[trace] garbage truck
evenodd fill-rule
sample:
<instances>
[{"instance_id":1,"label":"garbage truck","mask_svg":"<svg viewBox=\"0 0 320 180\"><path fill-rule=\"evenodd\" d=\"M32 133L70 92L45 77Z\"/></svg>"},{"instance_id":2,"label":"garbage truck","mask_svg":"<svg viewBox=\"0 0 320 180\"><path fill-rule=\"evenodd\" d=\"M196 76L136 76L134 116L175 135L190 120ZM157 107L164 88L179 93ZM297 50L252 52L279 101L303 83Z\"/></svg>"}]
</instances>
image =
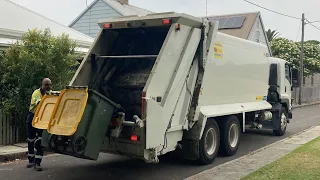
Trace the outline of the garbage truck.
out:
<instances>
[{"instance_id":1,"label":"garbage truck","mask_svg":"<svg viewBox=\"0 0 320 180\"><path fill-rule=\"evenodd\" d=\"M211 164L219 153L226 156L232 156L238 151L240 135L248 129L268 129L278 136L283 136L292 117L292 104L291 95L294 84L299 83L298 72L285 60L271 57L266 45L257 43L218 32L218 22L181 13L157 13L144 16L128 16L100 21L98 23L101 29L70 83L57 95L47 95L40 102L33 120L33 126L44 130L42 144L47 150L84 159L97 160L101 152L142 159L149 163L159 163L159 156L178 150L184 159L196 160L204 164Z\"/></svg>"}]
</instances>

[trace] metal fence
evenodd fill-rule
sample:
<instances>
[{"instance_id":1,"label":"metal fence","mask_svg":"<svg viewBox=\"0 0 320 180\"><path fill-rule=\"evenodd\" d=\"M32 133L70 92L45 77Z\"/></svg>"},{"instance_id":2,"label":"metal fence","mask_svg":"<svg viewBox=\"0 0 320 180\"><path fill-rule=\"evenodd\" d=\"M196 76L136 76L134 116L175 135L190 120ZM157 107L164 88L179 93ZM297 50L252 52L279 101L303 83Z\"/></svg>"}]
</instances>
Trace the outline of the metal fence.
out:
<instances>
[{"instance_id":1,"label":"metal fence","mask_svg":"<svg viewBox=\"0 0 320 180\"><path fill-rule=\"evenodd\" d=\"M320 87L306 86L305 85L302 89L302 94L301 103L308 103L320 101ZM293 104L298 104L299 100L299 89L301 88L294 88L293 93L292 91Z\"/></svg>"},{"instance_id":2,"label":"metal fence","mask_svg":"<svg viewBox=\"0 0 320 180\"><path fill-rule=\"evenodd\" d=\"M0 112L0 146L3 145L10 145L15 143L18 142L19 133L17 128L13 125L12 117L10 114L4 113L1 109Z\"/></svg>"}]
</instances>

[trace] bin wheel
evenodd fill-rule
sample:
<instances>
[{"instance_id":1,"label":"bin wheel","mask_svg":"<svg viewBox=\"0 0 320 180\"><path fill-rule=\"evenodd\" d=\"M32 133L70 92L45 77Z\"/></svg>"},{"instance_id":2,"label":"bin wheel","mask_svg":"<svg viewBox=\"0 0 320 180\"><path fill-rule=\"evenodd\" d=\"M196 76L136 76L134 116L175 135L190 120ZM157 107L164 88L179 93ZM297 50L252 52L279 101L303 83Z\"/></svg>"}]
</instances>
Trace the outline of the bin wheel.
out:
<instances>
[{"instance_id":1,"label":"bin wheel","mask_svg":"<svg viewBox=\"0 0 320 180\"><path fill-rule=\"evenodd\" d=\"M83 155L84 152L86 147L86 138L83 136L79 136L81 137L76 138L73 143L73 150L76 154L81 155Z\"/></svg>"},{"instance_id":2,"label":"bin wheel","mask_svg":"<svg viewBox=\"0 0 320 180\"><path fill-rule=\"evenodd\" d=\"M55 135L50 135L48 140L49 144L49 147L54 150L57 150L58 148L57 138L59 138Z\"/></svg>"}]
</instances>

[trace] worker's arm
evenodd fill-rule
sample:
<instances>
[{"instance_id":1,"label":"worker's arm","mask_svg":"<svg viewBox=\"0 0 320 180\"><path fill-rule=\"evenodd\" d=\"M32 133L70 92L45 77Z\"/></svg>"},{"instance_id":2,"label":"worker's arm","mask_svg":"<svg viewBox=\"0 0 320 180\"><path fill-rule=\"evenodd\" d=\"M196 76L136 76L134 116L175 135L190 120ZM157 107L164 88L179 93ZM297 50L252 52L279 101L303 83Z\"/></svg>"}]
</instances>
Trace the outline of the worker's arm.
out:
<instances>
[{"instance_id":1,"label":"worker's arm","mask_svg":"<svg viewBox=\"0 0 320 180\"><path fill-rule=\"evenodd\" d=\"M31 111L33 112L36 108L38 104L39 104L41 100L41 96L38 92L34 91L31 98L30 108L30 112Z\"/></svg>"}]
</instances>

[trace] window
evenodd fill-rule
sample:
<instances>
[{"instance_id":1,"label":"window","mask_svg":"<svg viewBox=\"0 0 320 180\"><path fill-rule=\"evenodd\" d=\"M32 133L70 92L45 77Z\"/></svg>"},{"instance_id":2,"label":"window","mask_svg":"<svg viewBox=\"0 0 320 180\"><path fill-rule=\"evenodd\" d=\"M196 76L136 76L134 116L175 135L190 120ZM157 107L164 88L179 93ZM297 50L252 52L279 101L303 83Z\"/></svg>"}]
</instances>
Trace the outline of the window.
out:
<instances>
[{"instance_id":1,"label":"window","mask_svg":"<svg viewBox=\"0 0 320 180\"><path fill-rule=\"evenodd\" d=\"M289 82L291 85L291 74L290 67L287 65L285 65L285 77Z\"/></svg>"}]
</instances>

